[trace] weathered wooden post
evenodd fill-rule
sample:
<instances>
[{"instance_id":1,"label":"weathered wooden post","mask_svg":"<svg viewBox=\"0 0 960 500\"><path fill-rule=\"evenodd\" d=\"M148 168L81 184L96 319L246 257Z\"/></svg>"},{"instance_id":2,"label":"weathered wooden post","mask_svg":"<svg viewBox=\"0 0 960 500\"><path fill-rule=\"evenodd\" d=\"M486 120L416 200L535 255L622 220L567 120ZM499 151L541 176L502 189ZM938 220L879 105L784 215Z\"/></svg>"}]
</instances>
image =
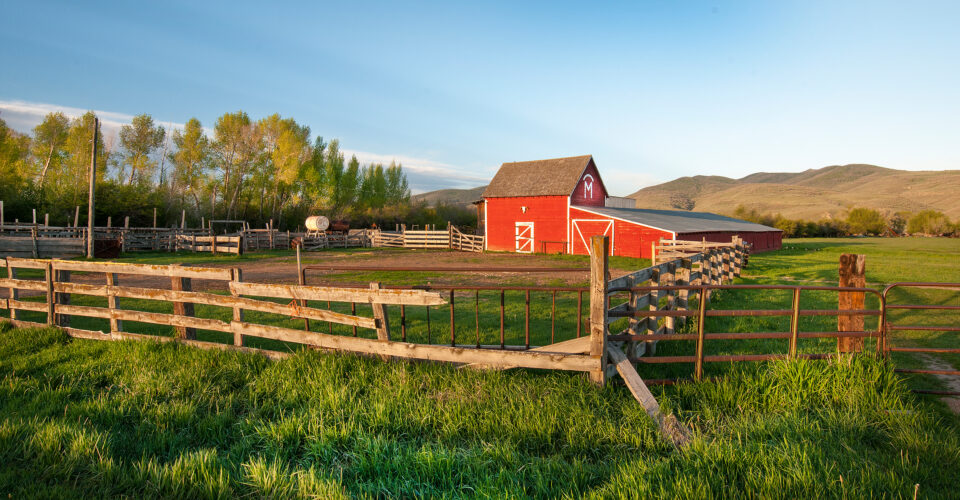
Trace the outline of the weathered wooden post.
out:
<instances>
[{"instance_id":1,"label":"weathered wooden post","mask_svg":"<svg viewBox=\"0 0 960 500\"><path fill-rule=\"evenodd\" d=\"M5 261L7 272L7 277L12 280L17 278L17 273L15 268L11 266L10 258L6 258ZM8 297L10 301L15 301L19 300L19 289L11 286L8 290ZM12 303L8 305L8 307L10 314L10 319L15 321L20 318L19 310L15 309Z\"/></svg>"},{"instance_id":2,"label":"weathered wooden post","mask_svg":"<svg viewBox=\"0 0 960 500\"><path fill-rule=\"evenodd\" d=\"M45 213L44 216L44 228L49 227L49 213Z\"/></svg>"},{"instance_id":3,"label":"weathered wooden post","mask_svg":"<svg viewBox=\"0 0 960 500\"><path fill-rule=\"evenodd\" d=\"M666 264L667 269L664 278L664 286L676 286L676 277L677 261L671 261ZM666 290L666 297L667 301L665 309L671 311L676 310L676 290ZM676 318L671 316L666 316L664 319L665 333L672 335L675 331Z\"/></svg>"},{"instance_id":4,"label":"weathered wooden post","mask_svg":"<svg viewBox=\"0 0 960 500\"><path fill-rule=\"evenodd\" d=\"M676 278L676 286L689 286L690 284L692 269L692 261L688 258L681 258L680 264ZM689 306L689 299L690 289L679 289L677 295L677 309L683 311L687 311ZM682 316L678 318L678 323L682 325L687 322L688 317Z\"/></svg>"},{"instance_id":5,"label":"weathered wooden post","mask_svg":"<svg viewBox=\"0 0 960 500\"><path fill-rule=\"evenodd\" d=\"M2 227L5 223L4 216L4 204L3 200L0 200L0 231L2 231Z\"/></svg>"},{"instance_id":6,"label":"weathered wooden post","mask_svg":"<svg viewBox=\"0 0 960 500\"><path fill-rule=\"evenodd\" d=\"M605 236L592 236L591 241L590 308L590 354L596 363L596 368L590 372L590 380L602 387L605 383L605 376L607 361L607 333L608 303L608 265L609 239Z\"/></svg>"},{"instance_id":7,"label":"weathered wooden post","mask_svg":"<svg viewBox=\"0 0 960 500\"><path fill-rule=\"evenodd\" d=\"M378 340L385 341L389 341L390 339L389 319L386 306L382 302L378 302L375 296L371 300L371 304L376 323ZM369 286L371 290L381 290L381 283L377 282L371 282Z\"/></svg>"},{"instance_id":8,"label":"weathered wooden post","mask_svg":"<svg viewBox=\"0 0 960 500\"><path fill-rule=\"evenodd\" d=\"M651 242L651 266L656 266L657 262L656 252L657 248L657 246L656 242Z\"/></svg>"},{"instance_id":9,"label":"weathered wooden post","mask_svg":"<svg viewBox=\"0 0 960 500\"><path fill-rule=\"evenodd\" d=\"M233 306L233 322L244 322L244 310L238 306ZM243 336L239 327L237 328L232 328L234 335L234 345L239 346L244 346L244 341ZM232 282L242 282L242 269L238 267L232 268ZM234 298L240 296L231 288L231 294Z\"/></svg>"},{"instance_id":10,"label":"weathered wooden post","mask_svg":"<svg viewBox=\"0 0 960 500\"><path fill-rule=\"evenodd\" d=\"M112 312L117 309L119 309L119 303L120 299L112 291L108 293L108 307L111 311L110 326L111 333L123 331L123 321L113 317ZM114 273L105 273L106 281L106 285L109 287L113 287L118 286L118 275Z\"/></svg>"},{"instance_id":11,"label":"weathered wooden post","mask_svg":"<svg viewBox=\"0 0 960 500\"><path fill-rule=\"evenodd\" d=\"M154 207L153 212L153 226L151 227L156 228L157 226L157 209L158 208Z\"/></svg>"},{"instance_id":12,"label":"weathered wooden post","mask_svg":"<svg viewBox=\"0 0 960 500\"><path fill-rule=\"evenodd\" d=\"M39 258L39 254L37 238L37 228L35 224L31 229L32 253L32 258Z\"/></svg>"},{"instance_id":13,"label":"weathered wooden post","mask_svg":"<svg viewBox=\"0 0 960 500\"><path fill-rule=\"evenodd\" d=\"M175 275L171 277L171 290L188 292L192 290L192 284L190 278ZM174 315L190 317L194 317L194 305L190 302L173 301ZM178 338L196 340L196 329L191 327L176 327ZM179 264L170 265L176 270Z\"/></svg>"},{"instance_id":14,"label":"weathered wooden post","mask_svg":"<svg viewBox=\"0 0 960 500\"><path fill-rule=\"evenodd\" d=\"M841 254L839 261L839 287L853 287L862 288L866 287L865 272L865 254ZM865 292L841 291L839 294L838 309L865 309ZM857 314L839 314L838 319L838 332L864 331L864 316ZM846 337L838 339L838 350L843 353L860 352L863 348L863 338Z\"/></svg>"},{"instance_id":15,"label":"weathered wooden post","mask_svg":"<svg viewBox=\"0 0 960 500\"><path fill-rule=\"evenodd\" d=\"M57 283L69 283L71 280L71 272L68 270L54 270L54 278ZM55 308L60 305L69 305L71 302L71 293L55 293ZM63 327L69 327L71 323L71 316L64 314L55 312L56 320L57 325Z\"/></svg>"},{"instance_id":16,"label":"weathered wooden post","mask_svg":"<svg viewBox=\"0 0 960 500\"><path fill-rule=\"evenodd\" d=\"M35 208L33 209L32 210L32 224L35 225L37 224L37 213Z\"/></svg>"},{"instance_id":17,"label":"weathered wooden post","mask_svg":"<svg viewBox=\"0 0 960 500\"><path fill-rule=\"evenodd\" d=\"M55 314L55 302L56 304L53 281L54 272L52 267L52 263L48 261L45 267L46 302L47 308L47 325L53 325L56 323Z\"/></svg>"},{"instance_id":18,"label":"weathered wooden post","mask_svg":"<svg viewBox=\"0 0 960 500\"><path fill-rule=\"evenodd\" d=\"M660 290L654 289L647 293L648 305L648 310L655 311L659 309ZM657 333L659 319L655 317L645 317L647 330L646 334L653 334ZM653 287L660 287L661 271L659 267L653 267L651 271L650 281L649 285ZM655 344L651 343L647 343L647 351L650 352L654 348Z\"/></svg>"}]
</instances>

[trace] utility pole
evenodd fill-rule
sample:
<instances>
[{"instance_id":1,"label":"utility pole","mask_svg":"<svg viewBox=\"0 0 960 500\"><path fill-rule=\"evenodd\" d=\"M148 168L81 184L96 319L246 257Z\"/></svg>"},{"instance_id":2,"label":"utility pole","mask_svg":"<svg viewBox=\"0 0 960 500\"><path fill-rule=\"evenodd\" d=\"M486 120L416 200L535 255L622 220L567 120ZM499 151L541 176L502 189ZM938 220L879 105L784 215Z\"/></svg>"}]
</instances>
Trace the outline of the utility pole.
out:
<instances>
[{"instance_id":1,"label":"utility pole","mask_svg":"<svg viewBox=\"0 0 960 500\"><path fill-rule=\"evenodd\" d=\"M93 139L91 163L89 174L89 189L88 212L87 258L94 258L94 217L95 195L96 165L99 120L95 116L93 126Z\"/></svg>"}]
</instances>

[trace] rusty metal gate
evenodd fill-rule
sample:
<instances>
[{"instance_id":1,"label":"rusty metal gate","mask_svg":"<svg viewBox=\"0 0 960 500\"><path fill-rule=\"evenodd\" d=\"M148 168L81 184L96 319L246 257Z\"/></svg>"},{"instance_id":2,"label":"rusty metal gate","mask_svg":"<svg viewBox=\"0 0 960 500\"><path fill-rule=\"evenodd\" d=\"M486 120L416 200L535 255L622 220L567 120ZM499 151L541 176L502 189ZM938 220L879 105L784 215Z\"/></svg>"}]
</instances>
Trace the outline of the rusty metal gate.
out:
<instances>
[{"instance_id":1,"label":"rusty metal gate","mask_svg":"<svg viewBox=\"0 0 960 500\"><path fill-rule=\"evenodd\" d=\"M886 358L890 360L890 353L912 353L916 355L929 357L930 354L960 354L960 283L899 282L888 285L882 292L883 301L885 305L883 317L884 333L883 338L883 351ZM911 303L897 303L895 291L915 291L945 290L954 292L950 298L934 304L921 302L930 302L929 298L912 298ZM960 370L954 369L950 363L940 360L943 366L933 368L895 368L895 372L916 374L960 376ZM960 390L936 390L914 389L914 392L941 395L960 395ZM922 345L906 346L902 345L909 333L928 336L911 339L920 340ZM924 313L920 315L907 315L907 318L895 317L897 311ZM929 338L938 333L946 338Z\"/></svg>"}]
</instances>

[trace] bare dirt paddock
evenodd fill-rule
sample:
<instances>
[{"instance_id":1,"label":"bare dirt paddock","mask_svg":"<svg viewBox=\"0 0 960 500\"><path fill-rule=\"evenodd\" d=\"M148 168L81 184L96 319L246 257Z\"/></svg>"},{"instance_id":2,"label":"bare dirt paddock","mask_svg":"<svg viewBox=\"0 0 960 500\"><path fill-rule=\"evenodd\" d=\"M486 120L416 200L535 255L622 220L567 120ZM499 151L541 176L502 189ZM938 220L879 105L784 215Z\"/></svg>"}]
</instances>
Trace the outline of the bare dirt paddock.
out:
<instances>
[{"instance_id":1,"label":"bare dirt paddock","mask_svg":"<svg viewBox=\"0 0 960 500\"><path fill-rule=\"evenodd\" d=\"M302 253L302 265L393 267L436 268L462 268L509 267L583 268L583 271L539 272L401 271L331 271L309 270L307 274L307 285L381 282L387 285L448 284L498 285L540 285L563 286L587 285L589 275L588 256L525 254L491 252L482 254L444 250L399 249L391 248L368 248L364 249L336 249ZM243 257L221 256L214 258L201 254L125 254L120 260L126 262L164 264L179 263L190 266L213 267L239 267L243 273L243 281L269 283L297 283L297 264L294 252L283 252L279 255L269 256L253 253ZM611 258L611 277L616 277L650 265L647 259ZM120 276L123 285L166 289L170 284L168 278L141 276ZM196 279L191 283L194 291L226 291L226 283ZM100 274L74 273L71 280L78 283L102 284L103 278ZM6 297L7 291L1 290L0 297Z\"/></svg>"}]
</instances>

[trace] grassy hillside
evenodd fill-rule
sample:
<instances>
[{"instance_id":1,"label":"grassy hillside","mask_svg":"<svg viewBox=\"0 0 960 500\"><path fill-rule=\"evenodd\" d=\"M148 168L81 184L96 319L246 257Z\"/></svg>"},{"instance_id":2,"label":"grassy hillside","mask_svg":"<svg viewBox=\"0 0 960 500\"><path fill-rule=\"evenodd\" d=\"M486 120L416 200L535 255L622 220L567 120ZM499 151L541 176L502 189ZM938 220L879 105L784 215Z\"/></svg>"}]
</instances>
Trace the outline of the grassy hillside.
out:
<instances>
[{"instance_id":1,"label":"grassy hillside","mask_svg":"<svg viewBox=\"0 0 960 500\"><path fill-rule=\"evenodd\" d=\"M480 199L482 193L486 186L481 186L476 188L466 189L444 189L418 194L411 197L412 201L417 202L425 201L427 205L434 206L440 203L448 205L459 205L466 206Z\"/></svg>"},{"instance_id":2,"label":"grassy hillside","mask_svg":"<svg viewBox=\"0 0 960 500\"><path fill-rule=\"evenodd\" d=\"M946 171L904 171L869 165L852 164L813 169L798 173L755 173L740 179L712 176L686 177L642 189L629 196L637 199L639 208L661 208L671 206L671 198L678 192L686 193L695 203L695 210L730 214L740 205L770 213L780 213L786 217L814 220L830 217L842 217L850 207L861 206L892 212L902 210L916 212L927 208L942 211L952 218L960 217L960 198L955 193L960 192L960 170Z\"/></svg>"}]
</instances>

